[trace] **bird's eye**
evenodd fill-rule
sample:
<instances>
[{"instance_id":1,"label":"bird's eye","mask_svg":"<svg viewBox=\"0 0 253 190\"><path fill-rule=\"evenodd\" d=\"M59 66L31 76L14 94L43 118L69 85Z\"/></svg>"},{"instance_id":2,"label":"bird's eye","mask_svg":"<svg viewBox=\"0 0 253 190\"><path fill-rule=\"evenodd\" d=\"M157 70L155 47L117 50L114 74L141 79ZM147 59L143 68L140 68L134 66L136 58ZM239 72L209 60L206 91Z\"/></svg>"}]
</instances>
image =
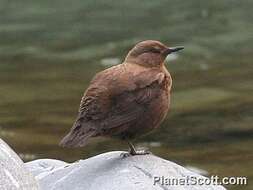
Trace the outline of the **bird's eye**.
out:
<instances>
[{"instance_id":1,"label":"bird's eye","mask_svg":"<svg viewBox=\"0 0 253 190\"><path fill-rule=\"evenodd\" d=\"M151 51L149 52L156 53L160 53L160 50L155 48L153 48L149 50Z\"/></svg>"}]
</instances>

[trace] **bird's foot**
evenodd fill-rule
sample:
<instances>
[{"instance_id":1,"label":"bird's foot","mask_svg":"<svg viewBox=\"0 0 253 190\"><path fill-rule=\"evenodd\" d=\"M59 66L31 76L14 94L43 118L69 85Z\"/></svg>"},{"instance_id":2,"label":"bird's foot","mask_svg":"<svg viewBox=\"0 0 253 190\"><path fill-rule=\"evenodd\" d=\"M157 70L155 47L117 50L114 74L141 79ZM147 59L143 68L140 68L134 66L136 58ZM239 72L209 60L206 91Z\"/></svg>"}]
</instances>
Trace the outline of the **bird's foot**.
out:
<instances>
[{"instance_id":1,"label":"bird's foot","mask_svg":"<svg viewBox=\"0 0 253 190\"><path fill-rule=\"evenodd\" d=\"M142 150L130 150L129 154L133 156L136 155L144 155L151 154L153 153L148 150L144 149Z\"/></svg>"},{"instance_id":2,"label":"bird's foot","mask_svg":"<svg viewBox=\"0 0 253 190\"><path fill-rule=\"evenodd\" d=\"M151 154L153 153L148 150L133 150L135 151L131 150L129 152L125 152L120 154L120 157L124 158L137 155L146 155Z\"/></svg>"},{"instance_id":3,"label":"bird's foot","mask_svg":"<svg viewBox=\"0 0 253 190\"><path fill-rule=\"evenodd\" d=\"M151 152L146 149L138 150L135 148L133 144L129 141L127 141L130 149L128 153L124 153L124 156L122 157L127 157L137 155L143 155L152 154Z\"/></svg>"}]
</instances>

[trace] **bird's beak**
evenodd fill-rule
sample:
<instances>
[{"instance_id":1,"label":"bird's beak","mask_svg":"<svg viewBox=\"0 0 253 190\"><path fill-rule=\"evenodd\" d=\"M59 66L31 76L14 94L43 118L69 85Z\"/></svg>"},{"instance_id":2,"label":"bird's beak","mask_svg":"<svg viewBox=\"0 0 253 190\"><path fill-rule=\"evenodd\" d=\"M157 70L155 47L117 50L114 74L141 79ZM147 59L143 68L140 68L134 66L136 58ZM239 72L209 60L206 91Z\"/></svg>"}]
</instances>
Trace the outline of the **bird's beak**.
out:
<instances>
[{"instance_id":1,"label":"bird's beak","mask_svg":"<svg viewBox=\"0 0 253 190\"><path fill-rule=\"evenodd\" d=\"M163 51L163 55L167 56L168 54L179 51L184 49L184 47L183 46L180 46L176 47L170 47Z\"/></svg>"}]
</instances>

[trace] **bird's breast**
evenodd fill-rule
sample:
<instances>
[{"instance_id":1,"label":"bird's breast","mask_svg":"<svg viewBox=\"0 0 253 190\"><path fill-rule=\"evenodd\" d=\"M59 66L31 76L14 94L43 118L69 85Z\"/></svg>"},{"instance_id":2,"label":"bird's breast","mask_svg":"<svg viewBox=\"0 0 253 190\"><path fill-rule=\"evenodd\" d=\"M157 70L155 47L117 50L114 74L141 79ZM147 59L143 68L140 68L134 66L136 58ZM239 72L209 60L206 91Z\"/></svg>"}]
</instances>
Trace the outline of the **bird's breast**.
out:
<instances>
[{"instance_id":1,"label":"bird's breast","mask_svg":"<svg viewBox=\"0 0 253 190\"><path fill-rule=\"evenodd\" d=\"M165 118L169 110L170 106L170 95L172 84L172 80L171 76L167 70L165 71L167 72L163 72L165 75L164 79L160 87L159 96L158 94L157 98L152 101L149 108L149 112L151 120L152 128L154 128L158 127Z\"/></svg>"},{"instance_id":2,"label":"bird's breast","mask_svg":"<svg viewBox=\"0 0 253 190\"><path fill-rule=\"evenodd\" d=\"M166 116L170 106L170 90L168 90L169 86L166 84L165 83L163 90L162 88L161 93L150 105L149 111L150 113L150 118L152 118L152 124L154 128L158 127L164 119Z\"/></svg>"}]
</instances>

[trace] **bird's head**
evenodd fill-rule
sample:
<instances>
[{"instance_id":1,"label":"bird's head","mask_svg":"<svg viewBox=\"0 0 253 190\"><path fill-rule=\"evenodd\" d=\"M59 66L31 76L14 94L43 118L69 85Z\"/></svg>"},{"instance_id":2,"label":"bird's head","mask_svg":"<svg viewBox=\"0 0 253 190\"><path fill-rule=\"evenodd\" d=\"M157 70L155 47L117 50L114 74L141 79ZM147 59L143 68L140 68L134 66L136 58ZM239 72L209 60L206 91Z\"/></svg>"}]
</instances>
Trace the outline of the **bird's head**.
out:
<instances>
[{"instance_id":1,"label":"bird's head","mask_svg":"<svg viewBox=\"0 0 253 190\"><path fill-rule=\"evenodd\" d=\"M184 49L184 47L168 47L161 43L162 42L152 40L148 40L146 41L142 41L135 45L133 49L131 49L125 59L126 64L127 63L133 63L141 65L147 67L159 67L163 65L166 57L171 53Z\"/></svg>"}]
</instances>

